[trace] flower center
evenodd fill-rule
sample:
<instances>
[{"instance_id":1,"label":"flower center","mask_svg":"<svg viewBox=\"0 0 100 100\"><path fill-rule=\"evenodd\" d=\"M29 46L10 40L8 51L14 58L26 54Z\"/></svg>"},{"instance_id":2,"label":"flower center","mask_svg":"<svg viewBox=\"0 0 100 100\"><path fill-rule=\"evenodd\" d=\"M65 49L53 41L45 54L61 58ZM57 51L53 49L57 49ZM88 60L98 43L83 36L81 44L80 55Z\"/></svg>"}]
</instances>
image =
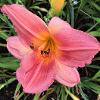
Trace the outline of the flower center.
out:
<instances>
[{"instance_id":1,"label":"flower center","mask_svg":"<svg viewBox=\"0 0 100 100\"><path fill-rule=\"evenodd\" d=\"M47 64L51 61L55 59L55 57L58 57L59 56L59 52L57 48L58 44L58 43L54 38L50 37L47 38L43 41L39 41L33 42L33 45L32 42L30 46L32 50L33 49L35 53L34 53L36 57L40 60L45 62Z\"/></svg>"},{"instance_id":2,"label":"flower center","mask_svg":"<svg viewBox=\"0 0 100 100\"><path fill-rule=\"evenodd\" d=\"M45 58L46 57L48 57L52 55L50 54L54 54L56 49L56 45L52 38L48 38L46 42L45 41L43 45L39 47L41 56Z\"/></svg>"}]
</instances>

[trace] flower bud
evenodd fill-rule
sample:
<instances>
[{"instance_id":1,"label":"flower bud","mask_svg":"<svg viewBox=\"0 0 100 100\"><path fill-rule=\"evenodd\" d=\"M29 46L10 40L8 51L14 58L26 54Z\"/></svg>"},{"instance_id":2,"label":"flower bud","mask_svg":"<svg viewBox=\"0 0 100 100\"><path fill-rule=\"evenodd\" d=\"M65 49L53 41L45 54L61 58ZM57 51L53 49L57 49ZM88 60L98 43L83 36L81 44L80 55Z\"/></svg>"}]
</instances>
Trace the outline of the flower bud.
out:
<instances>
[{"instance_id":1,"label":"flower bud","mask_svg":"<svg viewBox=\"0 0 100 100\"><path fill-rule=\"evenodd\" d=\"M59 15L60 14L62 9L63 9L64 3L65 0L49 0L51 7L50 12L49 10L49 15L52 16Z\"/></svg>"}]
</instances>

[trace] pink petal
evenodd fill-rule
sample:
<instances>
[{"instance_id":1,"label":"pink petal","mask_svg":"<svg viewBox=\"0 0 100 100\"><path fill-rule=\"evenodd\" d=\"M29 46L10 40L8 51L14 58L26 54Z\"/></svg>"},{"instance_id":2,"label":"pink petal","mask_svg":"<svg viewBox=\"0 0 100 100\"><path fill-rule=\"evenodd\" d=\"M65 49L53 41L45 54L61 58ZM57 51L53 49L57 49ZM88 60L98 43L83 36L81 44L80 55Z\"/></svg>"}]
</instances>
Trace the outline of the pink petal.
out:
<instances>
[{"instance_id":1,"label":"pink petal","mask_svg":"<svg viewBox=\"0 0 100 100\"><path fill-rule=\"evenodd\" d=\"M22 85L24 89L25 92L28 93L38 93L42 92L47 89L48 89L48 87L52 84L54 80L54 76L53 65L54 63L52 62L46 65L45 66L44 61L40 61L40 60L34 57L32 53L31 53L27 55L22 59L21 64L21 65L17 71L16 75L18 80Z\"/></svg>"},{"instance_id":2,"label":"pink petal","mask_svg":"<svg viewBox=\"0 0 100 100\"><path fill-rule=\"evenodd\" d=\"M42 20L43 19L41 19L37 16L29 11L24 7L21 5L15 4L11 4L13 5L4 5L1 10L3 12L8 15L8 16L11 20L14 26L16 31L17 31L18 35L22 37L21 38L28 42L33 41L33 39L37 39L44 40L47 35L48 37L48 29L46 25Z\"/></svg>"},{"instance_id":3,"label":"pink petal","mask_svg":"<svg viewBox=\"0 0 100 100\"><path fill-rule=\"evenodd\" d=\"M58 17L53 17L49 23L48 26L50 32L55 35L57 33L61 30L60 29L64 28L69 29L71 28L70 24L62 20Z\"/></svg>"},{"instance_id":4,"label":"pink petal","mask_svg":"<svg viewBox=\"0 0 100 100\"><path fill-rule=\"evenodd\" d=\"M59 47L58 47L61 52L61 55L59 59L64 63L67 65L77 67L82 67L86 65L84 64L90 64L92 59L99 50L100 52L100 44L94 37L89 35L88 33L78 30L74 29L66 22L60 19L61 18L54 17L50 22L48 26L51 33L53 33L53 34L57 41L59 41Z\"/></svg>"},{"instance_id":5,"label":"pink petal","mask_svg":"<svg viewBox=\"0 0 100 100\"><path fill-rule=\"evenodd\" d=\"M78 72L76 68L69 67L57 61L56 64L56 80L63 84L64 85L69 86L67 87L72 87L79 83L80 81L80 77Z\"/></svg>"},{"instance_id":6,"label":"pink petal","mask_svg":"<svg viewBox=\"0 0 100 100\"><path fill-rule=\"evenodd\" d=\"M27 54L33 50L29 49L31 48L29 47L24 43L21 43L21 42L17 36L11 36L13 37L9 37L7 40L7 46L9 53L10 51L12 55L13 54L16 58L20 59Z\"/></svg>"}]
</instances>

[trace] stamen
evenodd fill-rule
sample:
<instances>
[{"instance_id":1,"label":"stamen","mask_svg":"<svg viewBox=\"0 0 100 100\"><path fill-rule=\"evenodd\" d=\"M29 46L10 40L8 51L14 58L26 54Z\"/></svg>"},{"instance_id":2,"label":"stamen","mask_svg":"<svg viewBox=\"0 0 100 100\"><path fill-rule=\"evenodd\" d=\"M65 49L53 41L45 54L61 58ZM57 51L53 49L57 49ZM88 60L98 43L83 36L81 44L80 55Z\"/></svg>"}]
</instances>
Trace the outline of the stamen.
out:
<instances>
[{"instance_id":1,"label":"stamen","mask_svg":"<svg viewBox=\"0 0 100 100\"><path fill-rule=\"evenodd\" d=\"M45 51L41 50L41 54L43 54L43 52Z\"/></svg>"},{"instance_id":2,"label":"stamen","mask_svg":"<svg viewBox=\"0 0 100 100\"><path fill-rule=\"evenodd\" d=\"M32 49L34 49L34 44L32 42L30 45L31 50Z\"/></svg>"},{"instance_id":3,"label":"stamen","mask_svg":"<svg viewBox=\"0 0 100 100\"><path fill-rule=\"evenodd\" d=\"M49 48L47 51L41 50L41 54L44 58L45 57L49 56L50 50Z\"/></svg>"}]
</instances>

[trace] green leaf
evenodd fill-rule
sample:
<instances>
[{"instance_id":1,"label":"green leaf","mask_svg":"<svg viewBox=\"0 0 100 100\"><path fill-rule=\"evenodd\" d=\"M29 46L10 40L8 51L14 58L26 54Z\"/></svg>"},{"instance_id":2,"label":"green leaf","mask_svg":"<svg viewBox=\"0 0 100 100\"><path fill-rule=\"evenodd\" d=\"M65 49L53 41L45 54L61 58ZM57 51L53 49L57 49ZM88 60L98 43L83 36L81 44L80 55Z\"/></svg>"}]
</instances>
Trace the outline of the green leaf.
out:
<instances>
[{"instance_id":1,"label":"green leaf","mask_svg":"<svg viewBox=\"0 0 100 100\"><path fill-rule=\"evenodd\" d=\"M100 70L91 78L94 79L99 78L100 76Z\"/></svg>"},{"instance_id":2,"label":"green leaf","mask_svg":"<svg viewBox=\"0 0 100 100\"><path fill-rule=\"evenodd\" d=\"M98 84L91 82L87 81L83 81L85 82L82 82L82 85L85 87L90 89L94 92L98 94L100 94L100 86Z\"/></svg>"},{"instance_id":3,"label":"green leaf","mask_svg":"<svg viewBox=\"0 0 100 100\"><path fill-rule=\"evenodd\" d=\"M61 100L64 100L65 96L65 90L62 86L61 91Z\"/></svg>"},{"instance_id":4,"label":"green leaf","mask_svg":"<svg viewBox=\"0 0 100 100\"><path fill-rule=\"evenodd\" d=\"M14 94L14 98L16 98L16 94L17 96L19 89L20 91L21 85L19 82L16 87L15 93Z\"/></svg>"},{"instance_id":5,"label":"green leaf","mask_svg":"<svg viewBox=\"0 0 100 100\"><path fill-rule=\"evenodd\" d=\"M94 17L93 18L94 20L100 23L100 18Z\"/></svg>"},{"instance_id":6,"label":"green leaf","mask_svg":"<svg viewBox=\"0 0 100 100\"><path fill-rule=\"evenodd\" d=\"M32 6L29 8L34 9L44 12L48 12L48 10L44 8L41 8L37 6Z\"/></svg>"},{"instance_id":7,"label":"green leaf","mask_svg":"<svg viewBox=\"0 0 100 100\"><path fill-rule=\"evenodd\" d=\"M81 85L82 84L78 85L80 92L81 95L84 100L89 100L87 96L83 91Z\"/></svg>"},{"instance_id":8,"label":"green leaf","mask_svg":"<svg viewBox=\"0 0 100 100\"><path fill-rule=\"evenodd\" d=\"M87 0L89 4L91 4L92 7L96 8L96 10L100 11L100 6L95 3L95 2L91 0Z\"/></svg>"},{"instance_id":9,"label":"green leaf","mask_svg":"<svg viewBox=\"0 0 100 100\"><path fill-rule=\"evenodd\" d=\"M80 4L78 9L80 12L80 9L83 9L87 2L86 0L80 0Z\"/></svg>"},{"instance_id":10,"label":"green leaf","mask_svg":"<svg viewBox=\"0 0 100 100\"><path fill-rule=\"evenodd\" d=\"M32 99L35 100L39 100L40 94L35 94L34 98Z\"/></svg>"},{"instance_id":11,"label":"green leaf","mask_svg":"<svg viewBox=\"0 0 100 100\"><path fill-rule=\"evenodd\" d=\"M24 92L21 92L17 97L17 98L13 100L22 100L20 99L24 94Z\"/></svg>"},{"instance_id":12,"label":"green leaf","mask_svg":"<svg viewBox=\"0 0 100 100\"><path fill-rule=\"evenodd\" d=\"M19 82L16 87L16 89L14 95L14 100L20 100L18 99L22 97L20 96L23 96L24 93L23 92L20 94L19 95L20 91L21 85Z\"/></svg>"},{"instance_id":13,"label":"green leaf","mask_svg":"<svg viewBox=\"0 0 100 100\"><path fill-rule=\"evenodd\" d=\"M0 61L0 66L1 68L5 68L11 70L16 71L16 70L19 66L19 61L16 59L12 57L4 57L2 58L1 56Z\"/></svg>"},{"instance_id":14,"label":"green leaf","mask_svg":"<svg viewBox=\"0 0 100 100\"><path fill-rule=\"evenodd\" d=\"M44 96L43 96L38 100L47 100L47 96L53 92L54 92L54 89L53 88L49 88Z\"/></svg>"},{"instance_id":15,"label":"green leaf","mask_svg":"<svg viewBox=\"0 0 100 100\"><path fill-rule=\"evenodd\" d=\"M100 66L94 65L86 65L86 67L97 69L100 69Z\"/></svg>"},{"instance_id":16,"label":"green leaf","mask_svg":"<svg viewBox=\"0 0 100 100\"><path fill-rule=\"evenodd\" d=\"M8 38L7 33L6 33L2 31L0 31L0 38L4 39L5 40Z\"/></svg>"},{"instance_id":17,"label":"green leaf","mask_svg":"<svg viewBox=\"0 0 100 100\"><path fill-rule=\"evenodd\" d=\"M1 83L0 86L0 90L9 84L16 80L16 78L12 78L10 79L4 83Z\"/></svg>"},{"instance_id":18,"label":"green leaf","mask_svg":"<svg viewBox=\"0 0 100 100\"><path fill-rule=\"evenodd\" d=\"M100 37L100 32L96 31L91 31L93 32L88 33L96 37Z\"/></svg>"},{"instance_id":19,"label":"green leaf","mask_svg":"<svg viewBox=\"0 0 100 100\"><path fill-rule=\"evenodd\" d=\"M100 60L100 57L97 57L93 59L93 61Z\"/></svg>"}]
</instances>

